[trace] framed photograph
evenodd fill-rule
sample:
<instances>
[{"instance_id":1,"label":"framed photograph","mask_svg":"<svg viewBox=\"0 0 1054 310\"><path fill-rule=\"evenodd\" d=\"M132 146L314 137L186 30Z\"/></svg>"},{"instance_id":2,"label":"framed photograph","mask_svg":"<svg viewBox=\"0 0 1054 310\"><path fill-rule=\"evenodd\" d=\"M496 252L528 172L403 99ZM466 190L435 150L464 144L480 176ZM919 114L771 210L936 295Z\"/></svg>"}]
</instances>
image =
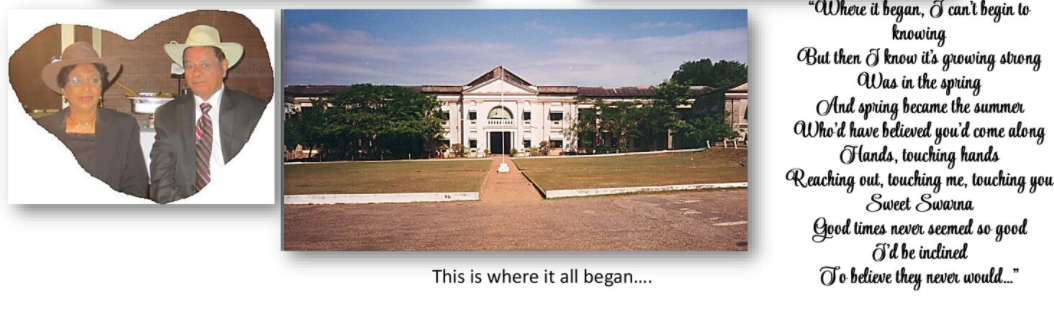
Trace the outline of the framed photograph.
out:
<instances>
[{"instance_id":1,"label":"framed photograph","mask_svg":"<svg viewBox=\"0 0 1054 310\"><path fill-rule=\"evenodd\" d=\"M283 11L284 157L284 250L320 250L741 251L747 250L748 38L746 10L403 10L309 11Z\"/></svg>"},{"instance_id":2,"label":"framed photograph","mask_svg":"<svg viewBox=\"0 0 1054 310\"><path fill-rule=\"evenodd\" d=\"M154 203L219 204L273 204L275 200L275 76L275 10L226 11L222 10L176 11L166 10L27 10L10 13L11 23L20 26L9 28L8 136L10 144L8 193L10 204L150 204ZM215 103L215 136L209 126L204 136L195 132L201 117L195 116L195 97L208 97ZM212 162L196 163L195 152L204 148ZM198 60L192 56L202 51L211 52ZM195 185L195 178L206 178ZM209 65L216 70L201 70Z\"/></svg>"}]
</instances>

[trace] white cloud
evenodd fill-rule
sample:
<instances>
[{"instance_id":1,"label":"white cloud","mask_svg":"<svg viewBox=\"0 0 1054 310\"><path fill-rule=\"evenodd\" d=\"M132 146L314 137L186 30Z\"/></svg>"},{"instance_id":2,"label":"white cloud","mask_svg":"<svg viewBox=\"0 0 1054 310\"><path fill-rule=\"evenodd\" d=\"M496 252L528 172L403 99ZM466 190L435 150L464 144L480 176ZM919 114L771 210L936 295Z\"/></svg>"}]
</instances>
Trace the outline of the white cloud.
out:
<instances>
[{"instance_id":1,"label":"white cloud","mask_svg":"<svg viewBox=\"0 0 1054 310\"><path fill-rule=\"evenodd\" d=\"M554 34L561 33L566 31L566 29L562 27L546 25L539 23L535 21L525 23L525 25L528 30L536 30L544 32L550 34Z\"/></svg>"},{"instance_id":2,"label":"white cloud","mask_svg":"<svg viewBox=\"0 0 1054 310\"><path fill-rule=\"evenodd\" d=\"M685 22L670 22L672 23L661 22L653 23L646 22L642 23L631 24L631 28L638 29L655 29L666 28L687 29L691 29L695 26L693 24Z\"/></svg>"},{"instance_id":3,"label":"white cloud","mask_svg":"<svg viewBox=\"0 0 1054 310\"><path fill-rule=\"evenodd\" d=\"M381 40L360 31L341 31L340 39L315 42L286 41L284 71L292 84L346 84L361 83L411 85L460 85L468 82L496 66L502 64L528 81L538 85L619 86L642 86L655 85L668 78L683 62L705 58L736 61L747 63L747 28L697 31L677 36L658 36L627 39L579 38L559 38L544 46L495 42L478 42L454 40L422 42L396 42Z\"/></svg>"},{"instance_id":4,"label":"white cloud","mask_svg":"<svg viewBox=\"0 0 1054 310\"><path fill-rule=\"evenodd\" d=\"M297 34L309 36L332 36L336 34L336 31L332 28L326 25L319 23L313 23L308 25L296 27L293 32Z\"/></svg>"},{"instance_id":5,"label":"white cloud","mask_svg":"<svg viewBox=\"0 0 1054 310\"><path fill-rule=\"evenodd\" d=\"M611 39L597 38L561 38L553 41L553 43L561 45L576 46L594 46L607 44L611 43Z\"/></svg>"}]
</instances>

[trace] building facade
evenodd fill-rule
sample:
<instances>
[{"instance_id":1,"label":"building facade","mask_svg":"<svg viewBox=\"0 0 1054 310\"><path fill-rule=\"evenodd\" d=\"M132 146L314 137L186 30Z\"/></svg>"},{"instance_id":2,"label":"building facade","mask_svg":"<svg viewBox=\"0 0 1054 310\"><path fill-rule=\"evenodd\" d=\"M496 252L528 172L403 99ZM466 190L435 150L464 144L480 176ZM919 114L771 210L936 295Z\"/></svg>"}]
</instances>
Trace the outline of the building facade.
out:
<instances>
[{"instance_id":1,"label":"building facade","mask_svg":"<svg viewBox=\"0 0 1054 310\"><path fill-rule=\"evenodd\" d=\"M440 85L404 86L435 97L441 102L444 132L442 142L447 145L461 144L469 149L470 156L483 156L488 151L493 154L507 154L514 148L521 152L532 147L539 147L541 142L547 142L553 155L577 151L577 140L572 130L580 109L591 109L597 99L607 102L640 102L647 105L655 96L655 92L648 86L626 87L537 86L527 81L501 66L499 66L464 85ZM348 86L340 85L291 85L286 87L286 113L292 113L304 108L311 108L313 100L334 94ZM715 90L709 87L692 86L691 90L694 94L705 95ZM744 83L742 107L745 112L746 94ZM672 136L666 148L674 148ZM742 132L746 132L746 122L742 121ZM739 108L740 100L731 107ZM678 108L691 109L690 105Z\"/></svg>"},{"instance_id":2,"label":"building facade","mask_svg":"<svg viewBox=\"0 0 1054 310\"><path fill-rule=\"evenodd\" d=\"M738 140L745 142L749 140L748 121L748 82L728 89L724 94L725 102L725 110L728 114L727 121L734 130L739 133Z\"/></svg>"}]
</instances>

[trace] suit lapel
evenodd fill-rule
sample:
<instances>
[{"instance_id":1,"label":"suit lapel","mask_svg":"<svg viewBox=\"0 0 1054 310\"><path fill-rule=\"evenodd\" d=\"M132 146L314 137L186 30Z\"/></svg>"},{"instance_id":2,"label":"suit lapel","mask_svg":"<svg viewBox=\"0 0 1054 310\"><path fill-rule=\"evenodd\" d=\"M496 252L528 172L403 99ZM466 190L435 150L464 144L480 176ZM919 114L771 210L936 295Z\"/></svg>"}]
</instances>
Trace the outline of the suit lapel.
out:
<instances>
[{"instance_id":1,"label":"suit lapel","mask_svg":"<svg viewBox=\"0 0 1054 310\"><path fill-rule=\"evenodd\" d=\"M65 121L68 114L69 108L64 108L54 115L55 116L41 118L36 120L40 125L60 139L60 141L64 141L65 137Z\"/></svg>"},{"instance_id":2,"label":"suit lapel","mask_svg":"<svg viewBox=\"0 0 1054 310\"><path fill-rule=\"evenodd\" d=\"M184 162L179 165L183 167L176 170L184 173L184 178L189 179L192 185L197 170L196 157L196 129L197 121L195 115L196 104L193 97L189 97L187 103L177 108L181 109L178 114L180 116L179 123L188 125L180 126L183 129L179 136L182 140L182 150L176 150L182 153L183 157L178 159Z\"/></svg>"},{"instance_id":3,"label":"suit lapel","mask_svg":"<svg viewBox=\"0 0 1054 310\"><path fill-rule=\"evenodd\" d=\"M221 135L221 145L223 158L225 163L229 162L231 158L230 154L234 154L233 146L237 140L241 139L241 135L237 130L237 126L233 125L237 123L237 101L232 98L233 94L225 89L222 99L222 104L220 107L219 124Z\"/></svg>"},{"instance_id":4,"label":"suit lapel","mask_svg":"<svg viewBox=\"0 0 1054 310\"><path fill-rule=\"evenodd\" d=\"M114 125L112 115L103 110L100 106L97 113L96 130L96 146L95 159L96 177L101 180L106 181L110 173L113 158L117 153L117 131Z\"/></svg>"}]
</instances>

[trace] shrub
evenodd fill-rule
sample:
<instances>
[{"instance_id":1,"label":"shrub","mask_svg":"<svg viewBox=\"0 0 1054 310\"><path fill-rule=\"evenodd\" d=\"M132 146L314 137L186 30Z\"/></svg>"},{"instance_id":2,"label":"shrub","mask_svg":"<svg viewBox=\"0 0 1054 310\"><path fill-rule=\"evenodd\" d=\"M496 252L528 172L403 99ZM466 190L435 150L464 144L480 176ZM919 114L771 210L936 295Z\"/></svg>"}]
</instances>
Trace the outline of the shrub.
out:
<instances>
[{"instance_id":1,"label":"shrub","mask_svg":"<svg viewBox=\"0 0 1054 310\"><path fill-rule=\"evenodd\" d=\"M444 143L442 143L437 147L437 151L439 155L439 156L443 156L449 149L450 151L450 146Z\"/></svg>"},{"instance_id":2,"label":"shrub","mask_svg":"<svg viewBox=\"0 0 1054 310\"><path fill-rule=\"evenodd\" d=\"M450 151L453 152L456 157L463 157L467 156L468 151L467 148L465 148L463 144L459 143L455 143L450 147Z\"/></svg>"}]
</instances>

